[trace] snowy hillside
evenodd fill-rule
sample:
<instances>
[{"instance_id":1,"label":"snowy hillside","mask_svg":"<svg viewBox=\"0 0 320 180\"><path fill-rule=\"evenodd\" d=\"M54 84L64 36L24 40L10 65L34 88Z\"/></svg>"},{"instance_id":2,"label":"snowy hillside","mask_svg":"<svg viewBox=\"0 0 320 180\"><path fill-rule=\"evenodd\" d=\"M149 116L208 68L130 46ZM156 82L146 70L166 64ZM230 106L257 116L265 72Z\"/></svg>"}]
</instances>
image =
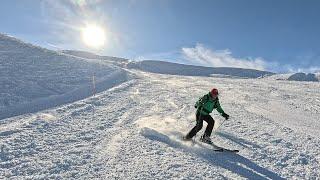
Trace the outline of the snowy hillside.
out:
<instances>
[{"instance_id":1,"label":"snowy hillside","mask_svg":"<svg viewBox=\"0 0 320 180\"><path fill-rule=\"evenodd\" d=\"M55 106L60 104L75 101L87 97L93 93L93 74L95 74L96 86L96 91L101 91L107 88L127 80L126 72L111 63L94 60L90 60L66 55L24 43L12 37L0 34L0 119L29 112L33 112Z\"/></svg>"},{"instance_id":2,"label":"snowy hillside","mask_svg":"<svg viewBox=\"0 0 320 180\"><path fill-rule=\"evenodd\" d=\"M319 149L320 143L320 83L309 83L290 81L277 81L265 79L234 79L210 77L198 77L154 74L133 70L134 78L106 91L101 92L97 96L35 113L9 118L4 121L0 121L0 179L8 178L17 179L45 179L50 178L59 179L219 179L319 179L320 155ZM195 110L193 106L198 97L208 92L213 86L220 89L220 97L222 108L232 116L211 137L216 144L226 147L240 149L239 154L212 152L210 148L200 143L182 142L179 138L194 126L195 122L194 115ZM216 127L222 122L222 118L214 112L213 116L216 121ZM204 132L201 131L196 139Z\"/></svg>"},{"instance_id":3,"label":"snowy hillside","mask_svg":"<svg viewBox=\"0 0 320 180\"><path fill-rule=\"evenodd\" d=\"M109 56L102 56L92 53L83 51L69 50L63 50L62 53L79 57L90 59L95 59L104 60L104 62L114 63L114 64L118 65L122 65L128 63L128 60L124 58L113 57Z\"/></svg>"},{"instance_id":4,"label":"snowy hillside","mask_svg":"<svg viewBox=\"0 0 320 180\"><path fill-rule=\"evenodd\" d=\"M275 74L270 72L250 69L234 68L216 68L199 66L187 65L169 62L152 60L134 61L129 61L128 59L113 57L106 56L102 56L87 52L83 51L68 50L64 50L62 53L84 58L105 60L106 61L125 68L142 70L148 72L158 73L163 74L182 75L193 76L204 76L227 77L234 77L255 78L269 76Z\"/></svg>"},{"instance_id":5,"label":"snowy hillside","mask_svg":"<svg viewBox=\"0 0 320 180\"><path fill-rule=\"evenodd\" d=\"M224 75L231 76L249 78L256 78L270 75L275 74L270 72L250 69L235 68L219 67L214 68L210 67L206 67L189 65L180 64L168 62L148 60L144 60L146 61L135 62L131 62L126 66L129 68L137 69L149 72L164 74L180 75L197 76L211 76L214 74Z\"/></svg>"}]
</instances>

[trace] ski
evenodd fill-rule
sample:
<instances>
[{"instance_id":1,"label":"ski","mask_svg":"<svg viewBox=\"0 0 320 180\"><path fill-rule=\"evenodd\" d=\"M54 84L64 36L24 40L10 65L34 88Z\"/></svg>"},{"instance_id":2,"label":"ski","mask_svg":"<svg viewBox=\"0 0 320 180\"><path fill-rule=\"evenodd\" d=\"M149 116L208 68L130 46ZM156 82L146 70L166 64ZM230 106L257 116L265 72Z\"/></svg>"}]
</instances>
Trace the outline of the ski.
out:
<instances>
[{"instance_id":1,"label":"ski","mask_svg":"<svg viewBox=\"0 0 320 180\"><path fill-rule=\"evenodd\" d=\"M204 144L211 146L212 150L215 152L224 152L237 153L240 151L236 149L229 149L218 146L213 143L208 143L201 141L196 141L193 139L186 139L185 136L181 136L182 141L189 142L191 142L193 144L197 142L201 142L199 143Z\"/></svg>"},{"instance_id":2,"label":"ski","mask_svg":"<svg viewBox=\"0 0 320 180\"><path fill-rule=\"evenodd\" d=\"M239 150L235 150L231 149L222 148L220 149L213 149L213 151L218 152L224 152L237 153L239 152Z\"/></svg>"},{"instance_id":3,"label":"ski","mask_svg":"<svg viewBox=\"0 0 320 180\"><path fill-rule=\"evenodd\" d=\"M212 150L216 152L224 152L237 153L240 151L236 149L229 149L218 146L212 143L209 143L201 142L211 146L213 149Z\"/></svg>"}]
</instances>

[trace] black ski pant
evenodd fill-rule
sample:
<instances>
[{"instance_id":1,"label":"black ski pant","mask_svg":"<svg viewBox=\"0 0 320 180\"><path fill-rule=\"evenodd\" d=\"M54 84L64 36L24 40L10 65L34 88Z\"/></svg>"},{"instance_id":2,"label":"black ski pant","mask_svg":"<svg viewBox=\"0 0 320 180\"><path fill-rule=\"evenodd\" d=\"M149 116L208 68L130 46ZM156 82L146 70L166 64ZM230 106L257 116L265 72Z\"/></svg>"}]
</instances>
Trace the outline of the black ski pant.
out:
<instances>
[{"instance_id":1,"label":"black ski pant","mask_svg":"<svg viewBox=\"0 0 320 180\"><path fill-rule=\"evenodd\" d=\"M191 130L187 135L188 138L192 138L194 136L202 129L203 125L203 121L206 121L208 124L205 131L205 135L210 136L212 132L214 125L215 122L213 118L209 115L201 115L200 112L197 112L196 115L196 126L192 129Z\"/></svg>"}]
</instances>

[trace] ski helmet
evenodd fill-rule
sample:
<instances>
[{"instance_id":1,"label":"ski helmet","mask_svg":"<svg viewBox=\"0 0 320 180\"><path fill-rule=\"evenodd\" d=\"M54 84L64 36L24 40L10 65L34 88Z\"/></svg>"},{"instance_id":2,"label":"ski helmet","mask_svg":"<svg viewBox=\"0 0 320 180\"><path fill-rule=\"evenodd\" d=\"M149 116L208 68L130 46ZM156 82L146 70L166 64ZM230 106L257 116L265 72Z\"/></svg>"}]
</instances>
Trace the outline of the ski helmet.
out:
<instances>
[{"instance_id":1,"label":"ski helmet","mask_svg":"<svg viewBox=\"0 0 320 180\"><path fill-rule=\"evenodd\" d=\"M216 96L220 93L218 93L218 89L214 88L213 88L210 93L211 93L212 96Z\"/></svg>"}]
</instances>

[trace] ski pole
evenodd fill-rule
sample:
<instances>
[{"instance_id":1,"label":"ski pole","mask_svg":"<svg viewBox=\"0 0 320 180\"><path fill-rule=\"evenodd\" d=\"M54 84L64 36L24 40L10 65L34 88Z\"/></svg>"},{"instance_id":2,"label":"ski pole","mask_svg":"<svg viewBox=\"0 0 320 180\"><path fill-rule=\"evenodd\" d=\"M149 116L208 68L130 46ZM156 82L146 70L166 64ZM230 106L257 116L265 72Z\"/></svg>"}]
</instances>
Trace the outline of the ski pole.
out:
<instances>
[{"instance_id":1,"label":"ski pole","mask_svg":"<svg viewBox=\"0 0 320 180\"><path fill-rule=\"evenodd\" d=\"M221 127L226 120L227 119L223 120L221 124L217 127L215 131L217 131L219 127L220 128Z\"/></svg>"}]
</instances>

